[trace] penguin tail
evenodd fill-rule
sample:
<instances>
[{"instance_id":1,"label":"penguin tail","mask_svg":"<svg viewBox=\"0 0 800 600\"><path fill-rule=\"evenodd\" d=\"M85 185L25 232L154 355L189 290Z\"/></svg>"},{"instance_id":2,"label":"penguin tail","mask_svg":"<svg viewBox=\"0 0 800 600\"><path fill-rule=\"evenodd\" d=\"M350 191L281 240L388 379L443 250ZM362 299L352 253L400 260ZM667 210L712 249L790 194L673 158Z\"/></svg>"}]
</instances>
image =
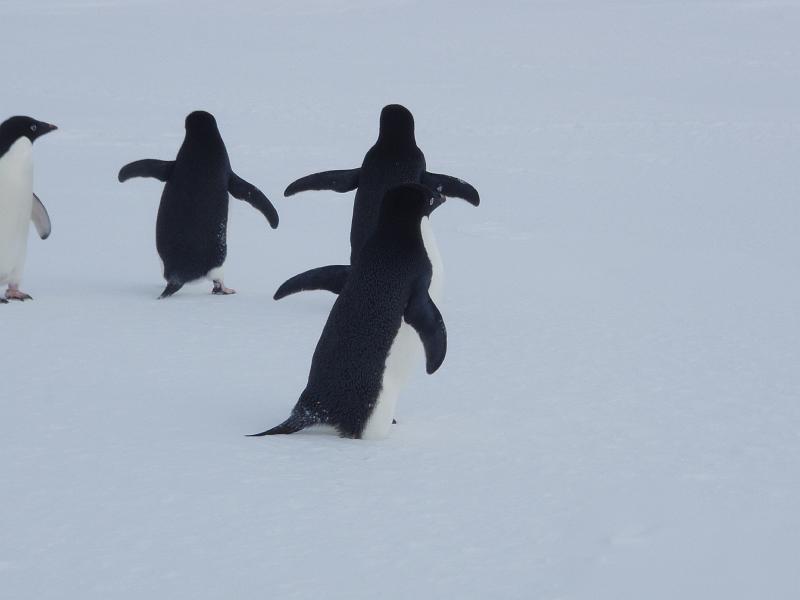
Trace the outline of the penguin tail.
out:
<instances>
[{"instance_id":1,"label":"penguin tail","mask_svg":"<svg viewBox=\"0 0 800 600\"><path fill-rule=\"evenodd\" d=\"M173 295L174 294L183 287L183 283L179 283L174 281L169 281L167 285L162 293L159 297L159 299L163 299Z\"/></svg>"},{"instance_id":2,"label":"penguin tail","mask_svg":"<svg viewBox=\"0 0 800 600\"><path fill-rule=\"evenodd\" d=\"M247 435L247 437L258 437L270 435L291 434L299 431L313 424L313 423L297 414L292 414L286 421L272 428L260 433Z\"/></svg>"}]
</instances>

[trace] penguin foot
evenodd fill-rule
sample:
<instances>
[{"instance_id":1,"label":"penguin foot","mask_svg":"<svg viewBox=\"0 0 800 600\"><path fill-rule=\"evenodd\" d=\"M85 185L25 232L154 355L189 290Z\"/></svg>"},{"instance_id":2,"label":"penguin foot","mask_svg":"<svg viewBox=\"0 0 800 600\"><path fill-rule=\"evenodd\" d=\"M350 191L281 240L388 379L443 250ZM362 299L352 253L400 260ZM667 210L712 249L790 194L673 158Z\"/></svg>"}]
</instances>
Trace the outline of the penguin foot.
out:
<instances>
[{"instance_id":1,"label":"penguin foot","mask_svg":"<svg viewBox=\"0 0 800 600\"><path fill-rule=\"evenodd\" d=\"M15 287L9 287L5 293L5 300L18 300L20 301L30 300L34 299L30 295L20 291Z\"/></svg>"},{"instance_id":2,"label":"penguin foot","mask_svg":"<svg viewBox=\"0 0 800 600\"><path fill-rule=\"evenodd\" d=\"M0 304L7 304L10 302L4 298L0 297Z\"/></svg>"},{"instance_id":3,"label":"penguin foot","mask_svg":"<svg viewBox=\"0 0 800 600\"><path fill-rule=\"evenodd\" d=\"M217 295L229 295L234 294L237 292L230 288L225 287L222 281L214 280L214 285L212 290L212 294Z\"/></svg>"}]
</instances>

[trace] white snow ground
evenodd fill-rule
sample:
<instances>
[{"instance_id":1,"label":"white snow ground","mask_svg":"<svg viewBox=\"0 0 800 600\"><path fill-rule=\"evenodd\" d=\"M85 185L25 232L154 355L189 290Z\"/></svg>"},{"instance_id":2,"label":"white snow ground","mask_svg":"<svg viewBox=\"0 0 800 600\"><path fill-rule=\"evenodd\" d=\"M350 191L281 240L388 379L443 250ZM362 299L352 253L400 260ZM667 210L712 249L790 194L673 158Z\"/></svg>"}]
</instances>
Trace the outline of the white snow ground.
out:
<instances>
[{"instance_id":1,"label":"white snow ground","mask_svg":"<svg viewBox=\"0 0 800 600\"><path fill-rule=\"evenodd\" d=\"M0 117L28 113L62 128L36 143L36 189L49 208L54 227L50 240L31 239L25 287L37 300L0 307L0 597L4 599L280 598L793 599L800 597L800 207L800 3L789 1L666 1L408 2L397 0L233 2L15 0L0 2ZM398 424L385 442L360 442L314 433L258 440L243 437L284 420L304 385L311 354L333 298L320 292L272 302L275 286L300 270L347 259L352 194L316 193L284 199L280 193L292 179L317 170L356 167L376 135L379 109L392 101L411 108L430 169L467 178L482 192L479 209L452 200L433 217L446 268L449 352L442 370L428 378L422 366L399 402ZM155 301L163 285L153 242L160 184L150 179L117 184L116 170L131 159L174 157L183 135L183 117L197 107L215 112L236 170L272 198L282 217L277 232L251 207L232 199L227 280L239 295L213 298L206 284L185 289L170 301Z\"/></svg>"}]
</instances>

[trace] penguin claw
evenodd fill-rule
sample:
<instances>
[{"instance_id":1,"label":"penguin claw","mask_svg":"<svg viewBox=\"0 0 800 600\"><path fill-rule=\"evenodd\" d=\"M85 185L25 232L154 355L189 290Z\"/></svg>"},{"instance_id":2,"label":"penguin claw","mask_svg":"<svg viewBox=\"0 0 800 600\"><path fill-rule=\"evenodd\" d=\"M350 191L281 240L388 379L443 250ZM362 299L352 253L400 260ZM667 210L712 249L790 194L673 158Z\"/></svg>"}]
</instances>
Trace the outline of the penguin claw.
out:
<instances>
[{"instance_id":1,"label":"penguin claw","mask_svg":"<svg viewBox=\"0 0 800 600\"><path fill-rule=\"evenodd\" d=\"M236 293L236 291L230 288L227 288L223 283L219 281L215 281L214 286L212 290L212 294L217 295L231 295Z\"/></svg>"},{"instance_id":2,"label":"penguin claw","mask_svg":"<svg viewBox=\"0 0 800 600\"><path fill-rule=\"evenodd\" d=\"M6 302L9 300L16 300L21 301L30 300L34 299L29 294L22 292L18 290L14 290L8 289L5 294L5 298Z\"/></svg>"}]
</instances>

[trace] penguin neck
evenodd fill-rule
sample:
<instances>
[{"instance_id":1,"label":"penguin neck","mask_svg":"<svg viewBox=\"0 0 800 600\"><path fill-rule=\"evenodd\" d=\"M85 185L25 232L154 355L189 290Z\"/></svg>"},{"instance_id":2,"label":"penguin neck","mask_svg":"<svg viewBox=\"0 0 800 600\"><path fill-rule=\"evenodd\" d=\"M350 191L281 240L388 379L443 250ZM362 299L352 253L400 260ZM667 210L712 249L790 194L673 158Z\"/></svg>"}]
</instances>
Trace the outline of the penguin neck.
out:
<instances>
[{"instance_id":1,"label":"penguin neck","mask_svg":"<svg viewBox=\"0 0 800 600\"><path fill-rule=\"evenodd\" d=\"M415 138L413 127L410 131L405 128L386 127L381 129L377 140L374 146L385 152L407 153L418 149Z\"/></svg>"},{"instance_id":2,"label":"penguin neck","mask_svg":"<svg viewBox=\"0 0 800 600\"><path fill-rule=\"evenodd\" d=\"M222 139L218 130L214 129L215 130L193 131L187 131L185 139L185 143L196 144L203 144L216 146L222 143Z\"/></svg>"},{"instance_id":3,"label":"penguin neck","mask_svg":"<svg viewBox=\"0 0 800 600\"><path fill-rule=\"evenodd\" d=\"M227 157L227 151L218 129L214 128L197 131L187 131L181 150L191 156L196 158L203 157L216 159L222 157Z\"/></svg>"},{"instance_id":4,"label":"penguin neck","mask_svg":"<svg viewBox=\"0 0 800 600\"><path fill-rule=\"evenodd\" d=\"M11 143L0 155L0 162L11 163L18 167L23 166L31 167L32 163L32 142L26 137L20 137Z\"/></svg>"},{"instance_id":5,"label":"penguin neck","mask_svg":"<svg viewBox=\"0 0 800 600\"><path fill-rule=\"evenodd\" d=\"M0 137L0 159L4 158L7 155L30 154L32 147L32 142L26 137L22 136L22 137L13 138L9 137L4 138Z\"/></svg>"},{"instance_id":6,"label":"penguin neck","mask_svg":"<svg viewBox=\"0 0 800 600\"><path fill-rule=\"evenodd\" d=\"M396 216L396 215L391 218L382 218L378 226L377 231L379 237L386 239L397 239L410 240L422 242L421 221L421 215L406 215Z\"/></svg>"}]
</instances>

